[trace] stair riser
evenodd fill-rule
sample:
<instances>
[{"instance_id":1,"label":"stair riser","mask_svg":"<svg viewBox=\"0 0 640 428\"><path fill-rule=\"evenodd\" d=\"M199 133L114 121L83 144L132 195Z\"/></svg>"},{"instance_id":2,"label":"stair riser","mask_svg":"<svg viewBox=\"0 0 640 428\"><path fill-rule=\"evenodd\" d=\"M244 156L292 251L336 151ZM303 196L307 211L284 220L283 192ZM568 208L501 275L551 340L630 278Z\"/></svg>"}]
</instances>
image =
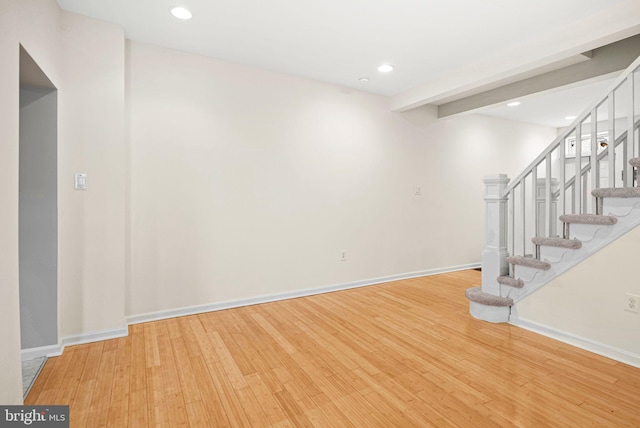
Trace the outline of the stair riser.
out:
<instances>
[{"instance_id":1,"label":"stair riser","mask_svg":"<svg viewBox=\"0 0 640 428\"><path fill-rule=\"evenodd\" d=\"M525 283L526 287L526 283L535 279L538 280L543 279L547 275L549 271L546 271L526 266L516 265L515 268L515 272L514 277L522 279Z\"/></svg>"},{"instance_id":2,"label":"stair riser","mask_svg":"<svg viewBox=\"0 0 640 428\"><path fill-rule=\"evenodd\" d=\"M632 211L640 212L640 203L637 199L623 198L603 198L603 214L610 215L614 215L620 217L625 217L629 215Z\"/></svg>"},{"instance_id":3,"label":"stair riser","mask_svg":"<svg viewBox=\"0 0 640 428\"><path fill-rule=\"evenodd\" d=\"M523 283L519 283L516 281L511 281L503 283L499 281L498 282L500 286L501 287L507 287L505 288L501 288L501 291L502 290L506 289L507 290L511 288L521 288L525 285Z\"/></svg>"},{"instance_id":4,"label":"stair riser","mask_svg":"<svg viewBox=\"0 0 640 428\"><path fill-rule=\"evenodd\" d=\"M599 239L606 239L608 235L610 235L612 228L611 226L603 225L581 224L569 224L569 239L578 239L584 243L593 240L595 236Z\"/></svg>"},{"instance_id":5,"label":"stair riser","mask_svg":"<svg viewBox=\"0 0 640 428\"><path fill-rule=\"evenodd\" d=\"M554 263L563 260L568 260L575 256L579 250L570 249L559 247L540 246L540 260L545 261L550 263Z\"/></svg>"},{"instance_id":6,"label":"stair riser","mask_svg":"<svg viewBox=\"0 0 640 428\"><path fill-rule=\"evenodd\" d=\"M526 287L518 289L517 288L513 288L509 290L504 294L506 298L507 297L513 299L515 303L516 302L528 294L529 294Z\"/></svg>"}]
</instances>

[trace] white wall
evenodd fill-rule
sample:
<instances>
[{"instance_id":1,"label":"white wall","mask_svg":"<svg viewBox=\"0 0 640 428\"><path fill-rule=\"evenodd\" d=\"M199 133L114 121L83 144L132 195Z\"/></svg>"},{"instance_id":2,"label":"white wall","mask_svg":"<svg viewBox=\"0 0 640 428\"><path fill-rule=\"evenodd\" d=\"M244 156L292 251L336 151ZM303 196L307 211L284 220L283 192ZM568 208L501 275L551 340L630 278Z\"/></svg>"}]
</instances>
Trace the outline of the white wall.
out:
<instances>
[{"instance_id":1,"label":"white wall","mask_svg":"<svg viewBox=\"0 0 640 428\"><path fill-rule=\"evenodd\" d=\"M58 36L59 10L55 1L29 0L5 0L0 3L0 26L2 33L0 40L0 199L3 207L0 211L0 310L3 319L0 328L0 404L18 404L22 402L22 394L20 356L20 331L18 274L19 270L18 243L18 155L19 115L19 43L23 45L44 71L52 82L57 85L60 81L58 63Z\"/></svg>"},{"instance_id":2,"label":"white wall","mask_svg":"<svg viewBox=\"0 0 640 428\"><path fill-rule=\"evenodd\" d=\"M61 41L62 46L63 88L60 92L59 176L60 292L60 338L124 327L125 247L125 210L126 144L124 124L124 31L120 27L63 11ZM73 190L73 175L80 172L88 174L88 189L84 191Z\"/></svg>"},{"instance_id":3,"label":"white wall","mask_svg":"<svg viewBox=\"0 0 640 428\"><path fill-rule=\"evenodd\" d=\"M18 282L18 149L19 121L19 45L23 46L57 88L59 116L58 129L58 230L59 338L124 327L125 168L126 142L124 135L124 33L120 27L61 12L55 0L3 0L0 4L0 138L0 261L0 312L2 319L0 330L0 404L18 404L22 402ZM91 188L85 192L73 191L73 172L88 172Z\"/></svg>"},{"instance_id":4,"label":"white wall","mask_svg":"<svg viewBox=\"0 0 640 428\"><path fill-rule=\"evenodd\" d=\"M128 41L127 74L131 152L131 260L126 313L131 316L193 306L256 297L478 262L482 246L482 176L497 172L517 173L555 137L556 130L480 116L435 121L426 111L401 114L389 112L389 99L325 84ZM340 262L340 250L347 250L347 262ZM422 186L422 196L414 196L414 186Z\"/></svg>"},{"instance_id":5,"label":"white wall","mask_svg":"<svg viewBox=\"0 0 640 428\"><path fill-rule=\"evenodd\" d=\"M591 343L590 348L610 355L616 353L632 355L637 362L640 356L640 314L625 311L625 293L640 295L640 282L636 271L640 238L640 227L633 230L519 303L516 307L519 319L540 326L552 332L561 332L565 339L576 338L575 342L584 346Z\"/></svg>"},{"instance_id":6,"label":"white wall","mask_svg":"<svg viewBox=\"0 0 640 428\"><path fill-rule=\"evenodd\" d=\"M435 122L427 113L390 114L387 99L328 85L137 44L129 51L129 136L124 134L124 35L121 28L58 10L55 0L7 0L0 3L0 151L0 283L0 312L3 316L0 339L0 403L21 403L18 277L18 56L21 43L58 89L58 284L59 339L124 328L125 302L128 315L156 311L476 262L481 246L481 175L498 171L514 173L550 140L552 130L476 116ZM71 188L76 171L89 174L89 190L80 192ZM433 243L443 238L476 238L476 244L453 240L438 252ZM470 195L452 210L445 210L460 195ZM348 262L338 262L341 249L348 250ZM423 197L413 196L414 186L423 186ZM443 163L444 158L457 155L460 162ZM129 221L130 239L125 240L125 220ZM130 282L125 300L125 272ZM133 138L128 152L127 137Z\"/></svg>"},{"instance_id":7,"label":"white wall","mask_svg":"<svg viewBox=\"0 0 640 428\"><path fill-rule=\"evenodd\" d=\"M482 176L502 172L514 177L556 136L557 130L477 115L435 121L426 109L401 114L389 112L389 99L339 87L137 43L129 43L126 63L122 28L61 11L54 0L3 0L0 4L0 172L0 314L0 404L21 403L18 271L18 58L20 42L59 89L58 158L59 204L59 337L75 337L124 327L124 317L200 305L263 296L478 262L482 245ZM82 192L71 188L75 171L89 174L89 190ZM599 321L629 316L614 303ZM523 305L521 314L546 323L545 305L535 308L535 319ZM553 319L548 322L570 330L578 328L573 320ZM125 69L128 130L125 134ZM583 308L602 298L594 292ZM347 250L347 262L340 262L340 250ZM574 299L574 293L564 293L561 300ZM415 186L422 187L422 196L413 195ZM613 335L617 344L628 336Z\"/></svg>"}]
</instances>

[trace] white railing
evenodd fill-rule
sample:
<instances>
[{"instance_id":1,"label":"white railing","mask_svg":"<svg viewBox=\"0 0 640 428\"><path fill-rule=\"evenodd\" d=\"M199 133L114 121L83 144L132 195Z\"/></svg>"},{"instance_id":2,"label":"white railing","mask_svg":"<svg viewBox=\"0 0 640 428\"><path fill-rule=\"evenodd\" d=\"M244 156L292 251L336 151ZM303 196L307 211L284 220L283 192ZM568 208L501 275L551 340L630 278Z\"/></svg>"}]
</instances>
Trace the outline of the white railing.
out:
<instances>
[{"instance_id":1,"label":"white railing","mask_svg":"<svg viewBox=\"0 0 640 428\"><path fill-rule=\"evenodd\" d=\"M627 160L640 155L638 132L640 124L640 57L627 70L618 77L607 93L584 112L567 128L517 177L507 185L501 198L508 202L506 251L510 255L535 256L535 248L531 241L534 236L562 237L563 229L558 217L563 214L575 214L596 213L597 205L591 194L592 189L603 187L634 187L635 178Z\"/></svg>"}]
</instances>

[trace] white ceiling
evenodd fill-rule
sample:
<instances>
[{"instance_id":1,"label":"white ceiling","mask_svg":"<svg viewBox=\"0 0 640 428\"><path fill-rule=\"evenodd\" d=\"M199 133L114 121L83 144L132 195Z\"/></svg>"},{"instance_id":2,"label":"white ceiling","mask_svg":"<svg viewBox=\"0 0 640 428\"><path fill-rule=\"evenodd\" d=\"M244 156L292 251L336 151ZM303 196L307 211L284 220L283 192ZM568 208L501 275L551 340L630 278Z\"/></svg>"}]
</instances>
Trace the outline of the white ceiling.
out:
<instances>
[{"instance_id":1,"label":"white ceiling","mask_svg":"<svg viewBox=\"0 0 640 428\"><path fill-rule=\"evenodd\" d=\"M605 95L616 78L606 78L606 79L572 86L516 99L512 101L519 101L521 105L510 107L505 103L480 109L476 113L548 126L558 128L564 128L574 121L565 117L577 116L587 109L599 98Z\"/></svg>"},{"instance_id":2,"label":"white ceiling","mask_svg":"<svg viewBox=\"0 0 640 428\"><path fill-rule=\"evenodd\" d=\"M431 103L462 92L539 68L602 45L638 33L640 28L640 0L628 0L324 0L320 2L308 0L58 0L59 5L66 10L121 25L130 39L345 86L391 97L399 103L409 105L417 98ZM187 7L193 14L193 19L186 21L177 20L168 11L178 5ZM392 63L396 69L386 75L375 71L381 63ZM360 77L369 77L369 83L360 83Z\"/></svg>"}]
</instances>

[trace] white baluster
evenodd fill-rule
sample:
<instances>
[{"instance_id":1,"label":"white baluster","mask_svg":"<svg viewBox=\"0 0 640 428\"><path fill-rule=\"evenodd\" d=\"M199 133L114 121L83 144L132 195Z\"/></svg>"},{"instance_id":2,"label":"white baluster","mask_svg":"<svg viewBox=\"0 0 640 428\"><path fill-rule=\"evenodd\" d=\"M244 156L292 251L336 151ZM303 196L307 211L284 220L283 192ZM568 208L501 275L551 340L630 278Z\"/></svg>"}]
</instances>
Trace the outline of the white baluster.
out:
<instances>
[{"instance_id":1,"label":"white baluster","mask_svg":"<svg viewBox=\"0 0 640 428\"><path fill-rule=\"evenodd\" d=\"M591 151L590 160L591 182L591 190L600 187L600 171L598 159L598 152L599 144L597 136L597 108L594 108L591 113L590 133ZM592 213L595 213L596 205L596 199L592 197Z\"/></svg>"},{"instance_id":2,"label":"white baluster","mask_svg":"<svg viewBox=\"0 0 640 428\"><path fill-rule=\"evenodd\" d=\"M579 122L575 129L575 169L574 190L573 194L574 198L573 204L574 208L574 213L578 214L582 214L582 205L581 201L582 195L582 131L582 122Z\"/></svg>"},{"instance_id":3,"label":"white baluster","mask_svg":"<svg viewBox=\"0 0 640 428\"><path fill-rule=\"evenodd\" d=\"M552 187L551 189L552 180L551 153L549 152L546 157L545 164L546 170L545 174L546 174L544 199L545 201L544 221L545 229L541 232L547 237L551 237L553 232L552 221L556 221L552 217Z\"/></svg>"},{"instance_id":4,"label":"white baluster","mask_svg":"<svg viewBox=\"0 0 640 428\"><path fill-rule=\"evenodd\" d=\"M609 143L607 147L608 162L609 168L608 175L609 173L609 187L615 187L615 143L616 139L615 132L615 111L614 92L611 92L607 98L608 100L608 129Z\"/></svg>"},{"instance_id":5,"label":"white baluster","mask_svg":"<svg viewBox=\"0 0 640 428\"><path fill-rule=\"evenodd\" d=\"M624 187L634 187L633 172L633 168L629 165L628 160L634 156L634 79L634 75L633 73L626 79L630 90L629 96L628 113L626 146L624 162L625 168L625 180Z\"/></svg>"}]
</instances>

